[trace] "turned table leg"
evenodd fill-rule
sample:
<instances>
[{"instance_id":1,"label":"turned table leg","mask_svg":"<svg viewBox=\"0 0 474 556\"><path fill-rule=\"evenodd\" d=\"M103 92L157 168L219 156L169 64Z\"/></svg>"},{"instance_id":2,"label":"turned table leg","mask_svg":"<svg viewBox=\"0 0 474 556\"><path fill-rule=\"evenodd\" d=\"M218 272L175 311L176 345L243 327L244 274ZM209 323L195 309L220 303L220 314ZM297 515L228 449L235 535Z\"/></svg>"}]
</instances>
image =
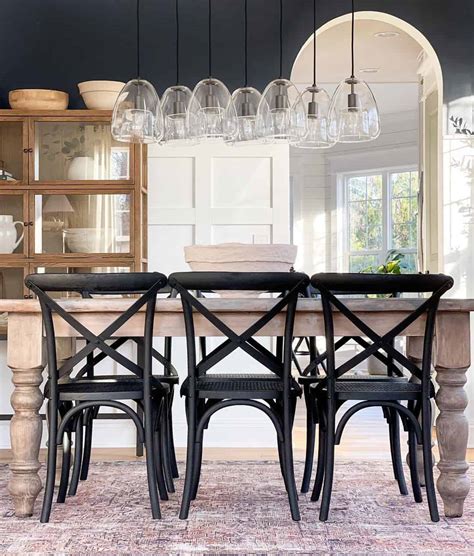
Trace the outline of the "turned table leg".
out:
<instances>
[{"instance_id":1,"label":"turned table leg","mask_svg":"<svg viewBox=\"0 0 474 556\"><path fill-rule=\"evenodd\" d=\"M42 421L39 411L43 401L43 397L39 388L42 382L42 372L44 367L42 353L42 322L40 314L30 314L10 313L8 319L8 365L14 374L12 380L15 388L11 398L11 402L14 412L10 426L12 454L12 460L10 467L11 474L8 487L14 504L15 513L16 517L27 517L33 514L35 500L40 492L42 487L38 472L41 466L38 459L42 432Z\"/></svg>"},{"instance_id":2,"label":"turned table leg","mask_svg":"<svg viewBox=\"0 0 474 556\"><path fill-rule=\"evenodd\" d=\"M468 422L464 412L468 402L467 395L464 389L466 381L466 372L470 365L470 313L440 313L437 320L436 353L436 380L439 386L436 398L436 402L440 412L436 421L436 426L440 455L438 466L440 473L437 483L438 490L444 503L445 515L449 517L461 517L463 513L464 501L469 493L470 481L467 475L468 465L466 461L466 457L468 438Z\"/></svg>"}]
</instances>

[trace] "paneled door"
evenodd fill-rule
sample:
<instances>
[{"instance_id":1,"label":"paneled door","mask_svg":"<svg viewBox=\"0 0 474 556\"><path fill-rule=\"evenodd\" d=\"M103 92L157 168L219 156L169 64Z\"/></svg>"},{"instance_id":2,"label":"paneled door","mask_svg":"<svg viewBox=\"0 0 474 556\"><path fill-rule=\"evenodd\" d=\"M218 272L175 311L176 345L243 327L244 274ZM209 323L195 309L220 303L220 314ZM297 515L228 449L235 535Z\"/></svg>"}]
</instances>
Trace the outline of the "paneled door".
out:
<instances>
[{"instance_id":1,"label":"paneled door","mask_svg":"<svg viewBox=\"0 0 474 556\"><path fill-rule=\"evenodd\" d=\"M148 269L169 274L174 271L190 270L184 259L184 246L195 244L214 244L228 242L259 243L290 243L289 148L283 145L265 145L250 147L230 147L225 145L209 144L183 148L152 146L148 149ZM268 418L252 408L239 407L230 409L214 417L212 425L206 433L206 446L223 447L262 447L275 445L274 431ZM175 397L173 408L176 446L186 446L186 423L183 399ZM255 371L255 363L244 353L235 352L219 372ZM173 340L173 362L179 372L182 381L186 375L186 349L183 337ZM220 340L208 339L209 348L215 347ZM157 340L157 349L163 347Z\"/></svg>"},{"instance_id":2,"label":"paneled door","mask_svg":"<svg viewBox=\"0 0 474 556\"><path fill-rule=\"evenodd\" d=\"M158 146L150 146L148 153L148 207L149 269L170 273L177 270L187 270L183 250L184 246L195 244L212 244L232 242L253 243L290 243L289 160L289 150L287 145L265 145L249 147L233 147L215 144L204 144L196 146L179 148Z\"/></svg>"}]
</instances>

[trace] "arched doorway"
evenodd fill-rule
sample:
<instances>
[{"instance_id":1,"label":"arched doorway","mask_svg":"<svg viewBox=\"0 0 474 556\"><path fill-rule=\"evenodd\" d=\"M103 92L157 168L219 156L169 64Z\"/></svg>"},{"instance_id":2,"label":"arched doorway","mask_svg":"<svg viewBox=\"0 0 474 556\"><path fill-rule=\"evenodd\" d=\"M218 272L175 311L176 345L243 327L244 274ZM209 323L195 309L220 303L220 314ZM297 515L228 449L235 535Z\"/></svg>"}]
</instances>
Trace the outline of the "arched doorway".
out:
<instances>
[{"instance_id":1,"label":"arched doorway","mask_svg":"<svg viewBox=\"0 0 474 556\"><path fill-rule=\"evenodd\" d=\"M340 145L326 151L292 151L292 176L294 208L294 241L300 245L299 264L308 272L315 270L357 270L380 261L384 253L393 248L405 251L410 269L437 271L443 269L442 236L442 182L443 88L441 67L434 49L423 34L407 22L385 13L367 11L356 13L356 74L370 84L378 101L382 122L382 134L376 141L352 146ZM375 225L383 228L381 242L360 236L357 246L366 243L358 252L350 242L348 217L345 186L352 177L381 180L385 192L380 203L380 219ZM348 14L330 21L317 30L318 44L318 81L331 95L339 81L349 75L350 21ZM390 183L402 171L418 181L420 188L417 221L417 237L410 242L407 222L396 223L390 213L392 202L395 212L398 201L389 198ZM311 35L300 50L293 65L291 79L300 89L305 87L312 77L312 59L313 39Z\"/></svg>"}]
</instances>

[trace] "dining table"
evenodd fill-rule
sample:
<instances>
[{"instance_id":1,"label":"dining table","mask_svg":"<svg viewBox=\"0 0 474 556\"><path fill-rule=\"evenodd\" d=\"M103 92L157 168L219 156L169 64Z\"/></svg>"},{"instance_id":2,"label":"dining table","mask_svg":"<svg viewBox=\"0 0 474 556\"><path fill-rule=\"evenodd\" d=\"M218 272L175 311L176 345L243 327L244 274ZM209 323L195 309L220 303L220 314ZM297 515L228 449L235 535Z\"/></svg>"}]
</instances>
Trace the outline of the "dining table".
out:
<instances>
[{"instance_id":1,"label":"dining table","mask_svg":"<svg viewBox=\"0 0 474 556\"><path fill-rule=\"evenodd\" d=\"M33 514L35 502L42 488L39 455L43 425L40 410L44 401L41 386L44 380L45 356L43 323L39 301L32 299L19 300L0 300L0 313L7 313L7 364L11 371L14 388L11 398L11 404L14 412L10 425L12 459L10 465L9 490L16 517L27 517ZM436 325L433 376L437 386L436 401L437 408L436 433L439 450L437 489L443 501L445 516L453 518L462 516L464 503L470 488L466 458L468 439L468 422L465 412L468 402L465 390L466 374L470 366L470 312L474 311L474 299L445 299L440 301ZM421 298L349 299L346 306L380 335L385 334L419 305ZM70 298L58 301L72 316L97 335L122 314L133 301L125 298L91 299ZM270 298L222 298L200 300L225 323L237 332L242 332L267 312L276 301ZM157 299L153 336L160 337L184 337L185 333L181 301L177 299ZM318 299L300 299L297 306L294 336L324 336L324 323L321 304ZM79 333L56 314L54 321L57 343L57 356L60 364L73 354ZM406 338L406 354L413 362L420 363L423 346L424 318L420 318L398 335ZM143 334L144 308L114 333L114 337L138 337ZM334 320L335 336L362 336L361 332L341 314L336 311ZM222 334L201 315L195 314L195 336L217 337ZM273 337L282 335L285 317L283 312L260 330L258 336Z\"/></svg>"}]
</instances>

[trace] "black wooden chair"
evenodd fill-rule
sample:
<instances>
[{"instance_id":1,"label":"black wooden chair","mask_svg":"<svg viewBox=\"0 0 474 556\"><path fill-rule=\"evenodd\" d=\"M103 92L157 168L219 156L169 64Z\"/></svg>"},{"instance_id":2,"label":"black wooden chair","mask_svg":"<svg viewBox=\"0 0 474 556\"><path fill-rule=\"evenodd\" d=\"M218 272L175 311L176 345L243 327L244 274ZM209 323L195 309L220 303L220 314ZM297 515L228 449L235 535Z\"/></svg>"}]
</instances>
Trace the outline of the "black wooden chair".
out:
<instances>
[{"instance_id":1,"label":"black wooden chair","mask_svg":"<svg viewBox=\"0 0 474 556\"><path fill-rule=\"evenodd\" d=\"M309 278L305 274L290 273L195 272L171 274L168 282L181 296L186 329L188 360L188 377L183 384L181 391L186 398L188 430L186 473L180 518L187 519L191 500L196 497L200 476L203 434L212 415L222 408L239 405L255 407L269 416L277 432L281 469L288 495L293 520L300 519L294 474L291 435L297 396L301 396L301 388L291 376L291 363L293 328L298 294L308 284ZM245 290L285 294L276 300L272 308L242 333L237 333L221 320L218 314L207 308L204 301L193 296L189 291ZM264 374L214 374L209 371L239 347L271 372ZM196 314L210 322L226 339L218 346L197 361L194 319ZM254 338L265 326L285 309L286 313L283 348L280 356L274 354Z\"/></svg>"},{"instance_id":2,"label":"black wooden chair","mask_svg":"<svg viewBox=\"0 0 474 556\"><path fill-rule=\"evenodd\" d=\"M153 373L159 379L161 383L169 385L169 391L164 403L164 416L162 432L162 439L163 465L165 481L158 483L161 500L168 500L168 492L175 492L173 478L179 477L175 452L172 413L172 408L175 386L179 385L179 375L171 361L172 351L172 337L165 337L163 355L152 347L152 359L160 364L163 369L162 374L157 375ZM91 453L93 422L99 416L98 412L99 408L86 410L83 421L85 431L83 435L84 439L83 456L80 474L80 480L87 480ZM114 340L110 345L113 349L117 349L129 341L133 341L136 345L137 353L137 363L143 367L144 355L144 338L121 337ZM95 367L108 356L104 352L100 352L96 355L92 351L86 358L86 364L82 371L83 375L93 379L95 373ZM167 285L158 291L158 296L163 294L170 298L176 297L176 293ZM137 431L136 456L143 456L143 443L140 439ZM83 298L94 298L87 286L86 290L79 292ZM74 495L77 488L77 482L73 481L69 489L68 495ZM137 401L137 413L139 417L143 418L143 409L140 401ZM76 477L76 472L73 468L72 476Z\"/></svg>"},{"instance_id":3,"label":"black wooden chair","mask_svg":"<svg viewBox=\"0 0 474 556\"><path fill-rule=\"evenodd\" d=\"M422 499L417 470L416 443L422 444L426 490L432 522L439 520L433 476L431 445L431 400L434 396L434 388L430 377L435 320L439 299L453 284L452 278L447 276L422 274L404 275L328 274L315 274L311 280L312 285L320 292L324 317L326 342L326 377L310 387L318 417L320 436L318 464L312 500L317 500L323 488L319 520L326 521L328 517L333 481L335 445L339 444L344 428L351 416L360 410L372 406L379 406L391 414L399 416L409 437L409 453L410 473L415 500L420 503ZM351 311L342 299L341 294L356 291L371 294L389 294L393 292L432 294L424 300L410 313L382 336ZM335 362L336 342L334 336L333 310L345 316L363 336L369 339L362 351L338 367ZM418 381L399 377L377 380L361 380L354 377L345 379L344 375L365 359L377 353L385 364L390 365L390 357ZM425 318L424 333L424 348L420 368L395 347L392 340L420 318ZM356 402L344 413L336 427L336 412L348 400ZM387 358L380 353L380 348L387 353Z\"/></svg>"},{"instance_id":4,"label":"black wooden chair","mask_svg":"<svg viewBox=\"0 0 474 556\"><path fill-rule=\"evenodd\" d=\"M317 417L317 413L314 407L314 400L310 393L312 385L320 382L326 374L326 352L320 353L316 345L316 337L300 337L295 339L294 354L294 361L299 356L309 356L310 362L303 370L300 365L296 364L299 373L298 382L302 387L306 410L306 447L304 471L301 486L301 493L307 493L310 486L314 458ZM402 464L399 431L399 420L397 414L389 411L384 408L383 412L388 424L392 461L395 478L398 483L400 492L403 496L408 494ZM391 356L376 351L373 356L387 366L387 377L403 376L403 372L395 365ZM368 344L364 337L354 336L345 336L337 339L334 345L336 352L351 341L366 349ZM305 297L319 299L320 295L310 284L305 291ZM360 296L362 292L342 292L343 295ZM391 297L399 297L399 292L392 292ZM369 380L382 380L377 377L368 377ZM333 292L336 296L339 292ZM306 345L306 349L302 346Z\"/></svg>"},{"instance_id":5,"label":"black wooden chair","mask_svg":"<svg viewBox=\"0 0 474 556\"><path fill-rule=\"evenodd\" d=\"M103 406L119 409L132 419L146 448L147 477L153 518L161 518L157 487L157 482L164 484L162 467L160 463L162 446L159 435L166 400L170 387L151 374L153 329L157 293L167 282L166 277L159 273L82 274L37 274L26 276L25 283L38 297L41 307L46 335L48 379L43 393L48 401L48 447L47 474L41 521L48 522L51 511L57 461L57 445L62 444L67 448L64 454L57 502L64 502L69 480L71 434L75 433L75 462L70 488L74 494L80 476L83 445L83 420ZM92 295L127 294L142 294L118 318L99 334L94 334L47 293L54 292L76 292L80 294L87 291ZM143 335L143 361L136 363L107 343L121 327L143 307L145 307L145 319ZM58 368L56 354L56 338L53 314L62 319L87 343L62 365ZM91 361L86 359L96 350L100 350L103 354L129 371L130 375L87 376ZM127 399L141 403L143 410L144 420L131 407L124 403ZM86 364L76 372L75 368L85 360Z\"/></svg>"}]
</instances>

